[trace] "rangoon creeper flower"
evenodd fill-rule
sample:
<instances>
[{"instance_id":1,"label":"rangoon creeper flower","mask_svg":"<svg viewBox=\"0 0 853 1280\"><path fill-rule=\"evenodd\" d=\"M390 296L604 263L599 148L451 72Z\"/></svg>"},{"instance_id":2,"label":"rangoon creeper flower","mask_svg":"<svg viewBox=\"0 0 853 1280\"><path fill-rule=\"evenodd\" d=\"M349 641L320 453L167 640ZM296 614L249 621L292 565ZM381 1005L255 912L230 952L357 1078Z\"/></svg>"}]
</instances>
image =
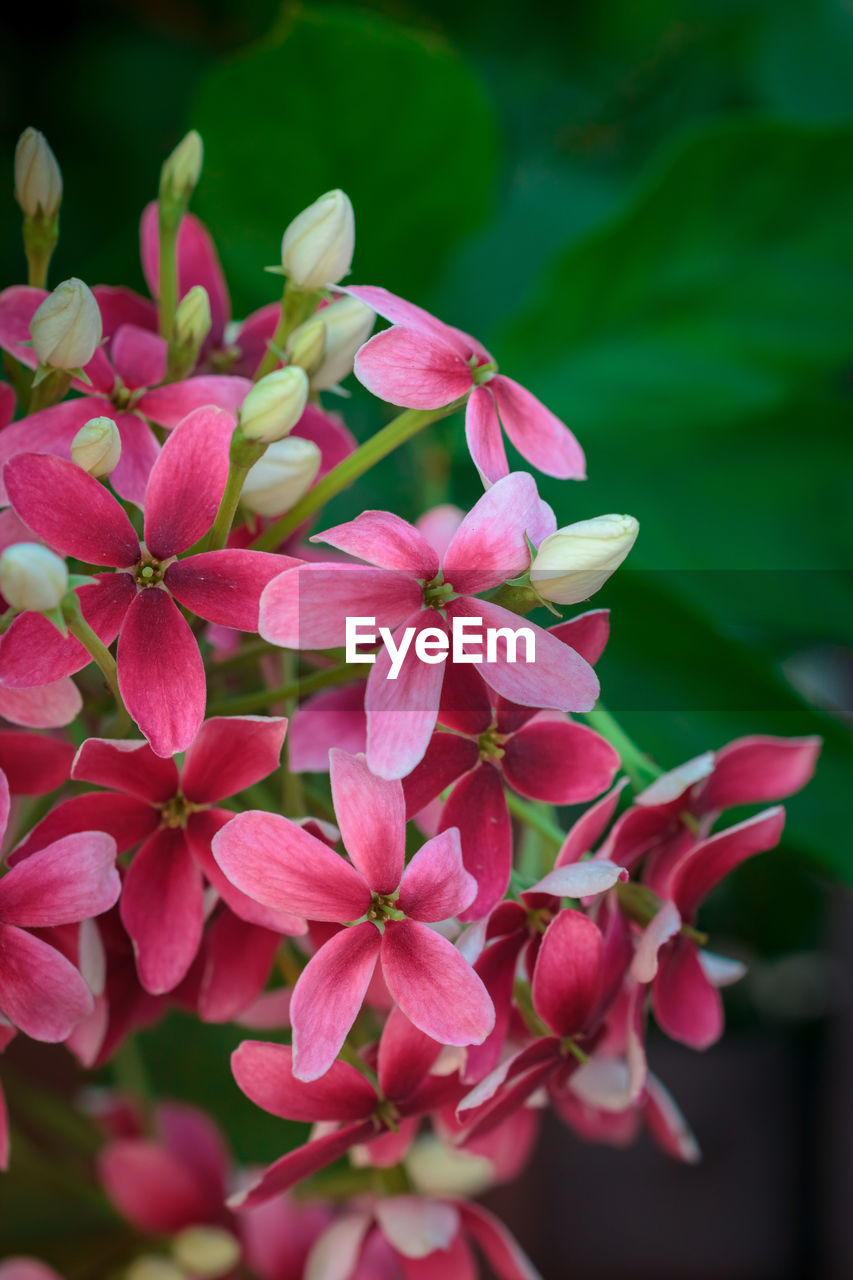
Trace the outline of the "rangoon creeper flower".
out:
<instances>
[{"instance_id":1,"label":"rangoon creeper flower","mask_svg":"<svg viewBox=\"0 0 853 1280\"><path fill-rule=\"evenodd\" d=\"M41 365L68 370L82 369L93 357L102 337L102 321L98 304L90 289L82 280L72 278L61 283L45 299L37 309L30 323L32 346Z\"/></svg>"},{"instance_id":2,"label":"rangoon creeper flower","mask_svg":"<svg viewBox=\"0 0 853 1280\"><path fill-rule=\"evenodd\" d=\"M58 1273L35 1258L21 1256L9 1258L0 1264L0 1280L64 1280Z\"/></svg>"},{"instance_id":3,"label":"rangoon creeper flower","mask_svg":"<svg viewBox=\"0 0 853 1280\"><path fill-rule=\"evenodd\" d=\"M119 685L124 702L157 755L169 756L188 747L203 720L206 694L205 673L197 642L175 601L210 622L240 630L256 631L260 591L292 558L247 550L226 548L177 559L210 529L219 506L228 474L228 452L234 424L231 415L211 407L193 412L172 432L153 469L146 490L143 544L119 502L95 479L70 462L46 454L18 453L6 466L4 474L10 498L19 517L53 547L88 564L114 566L118 573L98 576L96 587L82 588L100 598L105 644L120 632L117 659ZM40 654L13 642L14 623L0 647L0 681L21 687L43 682L42 669L59 649L51 638L40 640Z\"/></svg>"},{"instance_id":4,"label":"rangoon creeper flower","mask_svg":"<svg viewBox=\"0 0 853 1280\"><path fill-rule=\"evenodd\" d=\"M541 543L530 569L530 582L544 599L563 605L573 604L587 599L599 589L623 562L636 541L639 529L638 521L632 516L611 514L577 522L556 531Z\"/></svg>"},{"instance_id":5,"label":"rangoon creeper flower","mask_svg":"<svg viewBox=\"0 0 853 1280\"><path fill-rule=\"evenodd\" d=\"M501 427L524 459L546 474L565 479L585 479L585 462L582 448L567 427L526 389L499 372L492 356L476 339L438 320L429 313L377 286L350 286L344 291L362 301L393 325L374 337L356 354L355 375L372 393L395 405L419 409L438 409L467 395L465 426L469 451L486 487L510 473L501 435Z\"/></svg>"},{"instance_id":6,"label":"rangoon creeper flower","mask_svg":"<svg viewBox=\"0 0 853 1280\"><path fill-rule=\"evenodd\" d=\"M53 152L43 134L29 126L22 134L17 143L14 162L15 198L24 214L34 218L39 216L49 218L58 211L62 197L62 181L61 172Z\"/></svg>"},{"instance_id":7,"label":"rangoon creeper flower","mask_svg":"<svg viewBox=\"0 0 853 1280\"><path fill-rule=\"evenodd\" d=\"M40 544L30 542L16 544L7 548L0 556L0 592L14 609L42 612L57 609L68 588L68 571L64 560Z\"/></svg>"},{"instance_id":8,"label":"rangoon creeper flower","mask_svg":"<svg viewBox=\"0 0 853 1280\"><path fill-rule=\"evenodd\" d=\"M296 286L305 289L314 289L340 281L350 270L354 248L355 231L353 209L349 199L343 191L336 189L325 194L304 210L292 221L284 232L281 248L281 267Z\"/></svg>"},{"instance_id":9,"label":"rangoon creeper flower","mask_svg":"<svg viewBox=\"0 0 853 1280\"><path fill-rule=\"evenodd\" d=\"M243 507L259 515L273 517L290 510L312 485L319 471L322 459L321 450L313 441L291 435L270 445L263 457L250 468L241 492L240 501Z\"/></svg>"},{"instance_id":10,"label":"rangoon creeper flower","mask_svg":"<svg viewBox=\"0 0 853 1280\"><path fill-rule=\"evenodd\" d=\"M378 962L392 998L415 1026L441 1044L466 1045L482 1041L493 1027L494 1011L483 984L453 945L426 925L451 918L471 903L477 884L463 868L457 831L447 831L427 842L405 867L405 809L401 783L373 777L364 758L334 751L329 768L336 819L351 860L347 862L294 823L276 815L255 811L239 814L213 839L214 856L225 874L240 890L265 905L315 920L350 924L321 946L301 974L294 988L290 1011L293 1030L294 1076L307 1082L320 1078L334 1061L356 1017Z\"/></svg>"},{"instance_id":11,"label":"rangoon creeper flower","mask_svg":"<svg viewBox=\"0 0 853 1280\"><path fill-rule=\"evenodd\" d=\"M121 456L121 438L115 420L105 416L100 416L91 419L81 427L71 442L71 461L97 479L111 474L118 464Z\"/></svg>"},{"instance_id":12,"label":"rangoon creeper flower","mask_svg":"<svg viewBox=\"0 0 853 1280\"><path fill-rule=\"evenodd\" d=\"M305 409L309 391L309 381L304 369L295 364L272 372L260 380L252 389L244 401L239 414L240 430L245 438L255 443L270 444L285 438L299 421Z\"/></svg>"}]
</instances>

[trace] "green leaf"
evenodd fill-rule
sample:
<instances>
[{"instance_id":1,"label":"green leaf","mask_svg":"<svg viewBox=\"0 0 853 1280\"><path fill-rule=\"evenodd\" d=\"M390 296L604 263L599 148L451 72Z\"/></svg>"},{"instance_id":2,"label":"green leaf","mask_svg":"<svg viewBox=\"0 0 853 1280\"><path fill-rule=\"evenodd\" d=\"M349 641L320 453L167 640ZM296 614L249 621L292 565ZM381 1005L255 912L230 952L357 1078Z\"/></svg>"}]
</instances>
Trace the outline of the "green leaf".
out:
<instances>
[{"instance_id":1,"label":"green leaf","mask_svg":"<svg viewBox=\"0 0 853 1280\"><path fill-rule=\"evenodd\" d=\"M495 162L495 130L480 84L438 37L403 29L369 13L324 9L289 17L270 41L210 71L202 82L189 122L202 133L206 152L204 177L194 207L214 232L239 312L258 305L258 295L272 296L262 268L278 261L282 232L291 219L322 192L339 186L348 192L356 212L355 280L380 281L392 289L415 294L424 289L451 247L481 222L489 210Z\"/></svg>"}]
</instances>

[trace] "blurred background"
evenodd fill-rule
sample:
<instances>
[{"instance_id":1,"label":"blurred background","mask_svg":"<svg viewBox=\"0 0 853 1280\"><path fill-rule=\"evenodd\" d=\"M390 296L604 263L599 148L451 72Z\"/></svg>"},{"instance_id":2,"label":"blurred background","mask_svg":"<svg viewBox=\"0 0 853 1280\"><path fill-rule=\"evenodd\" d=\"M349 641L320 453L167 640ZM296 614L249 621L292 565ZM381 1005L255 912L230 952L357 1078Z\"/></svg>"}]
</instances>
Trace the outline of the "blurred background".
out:
<instances>
[{"instance_id":1,"label":"blurred background","mask_svg":"<svg viewBox=\"0 0 853 1280\"><path fill-rule=\"evenodd\" d=\"M853 1275L853 1099L853 911L846 886L853 878L851 823L853 691L853 504L850 499L853 344L853 7L848 0L524 0L385 0L341 7L256 0L87 0L45 13L37 6L6 6L0 44L0 122L9 196L0 202L0 277L4 285L24 280L18 210L11 197L13 144L28 123L46 132L65 174L62 232L51 276L144 288L138 258L138 214L156 192L160 162L190 126L204 135L206 168L192 208L208 223L220 250L237 317L278 296L279 282L261 269L277 260L283 226L321 192L340 185L352 196L358 228L353 281L386 285L471 332L575 430L588 453L588 482L540 484L562 524L606 511L631 511L642 527L631 561L595 600L613 609L612 642L599 667L606 705L665 768L749 732L825 736L817 780L790 804L784 847L739 870L704 912L714 949L747 959L751 975L730 993L727 1038L704 1056L651 1037L650 1062L684 1108L706 1156L696 1170L670 1164L648 1144L626 1152L584 1146L553 1122L522 1182L490 1197L549 1280L688 1277L769 1280ZM225 1067L237 1029L199 1026L177 1016L140 1039L145 1068L161 1092L211 1106L244 1160L279 1155L282 1129L239 1096ZM83 1276L89 1240L113 1226L38 1168L0 1184L0 1254L29 1250ZM388 502L412 517L439 500L469 505L480 492L457 419L447 420L423 447L403 450L335 506L337 519ZM12 1045L4 1069L74 1090L65 1053ZM361 437L378 427L377 406L355 392L343 412Z\"/></svg>"}]
</instances>

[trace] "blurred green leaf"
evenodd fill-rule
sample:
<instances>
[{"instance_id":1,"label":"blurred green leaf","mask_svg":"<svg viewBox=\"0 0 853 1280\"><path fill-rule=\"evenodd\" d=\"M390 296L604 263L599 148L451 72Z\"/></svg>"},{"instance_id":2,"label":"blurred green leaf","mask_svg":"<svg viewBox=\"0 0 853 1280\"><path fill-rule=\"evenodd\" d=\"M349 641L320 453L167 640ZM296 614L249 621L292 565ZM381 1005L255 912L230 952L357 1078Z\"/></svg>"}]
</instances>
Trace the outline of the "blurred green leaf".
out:
<instances>
[{"instance_id":1,"label":"blurred green leaf","mask_svg":"<svg viewBox=\"0 0 853 1280\"><path fill-rule=\"evenodd\" d=\"M216 236L239 311L256 305L264 286L263 267L278 262L281 235L289 220L325 190L341 186L353 200L357 225L356 273L358 280L381 282L401 292L416 292L427 284L452 245L481 222L489 210L496 147L492 117L477 79L440 39L401 28L369 13L324 9L290 17L270 42L210 71L203 80L190 121L203 135L206 148L205 174L196 207ZM269 281L266 296L274 296L277 286Z\"/></svg>"}]
</instances>

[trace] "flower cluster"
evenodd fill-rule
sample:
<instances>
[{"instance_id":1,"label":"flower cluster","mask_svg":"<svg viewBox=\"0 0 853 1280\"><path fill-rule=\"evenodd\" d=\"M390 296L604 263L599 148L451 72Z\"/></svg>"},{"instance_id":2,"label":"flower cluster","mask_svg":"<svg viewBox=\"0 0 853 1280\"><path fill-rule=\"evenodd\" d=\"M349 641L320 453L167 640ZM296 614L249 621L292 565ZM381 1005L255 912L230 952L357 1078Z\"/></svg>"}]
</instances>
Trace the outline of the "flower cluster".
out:
<instances>
[{"instance_id":1,"label":"flower cluster","mask_svg":"<svg viewBox=\"0 0 853 1280\"><path fill-rule=\"evenodd\" d=\"M98 1179L119 1216L133 1227L126 1278L470 1277L478 1251L503 1280L529 1280L537 1273L504 1227L470 1197L522 1171L543 1116L552 1115L587 1140L623 1144L644 1125L667 1154L691 1162L699 1150L674 1101L646 1063L645 1021L698 1050L715 1043L724 1028L719 989L743 970L706 949L701 902L741 862L777 845L785 816L777 802L807 783L820 741L746 737L663 774L602 710L595 667L609 639L609 612L597 608L562 619L554 606L585 602L627 557L639 530L631 516L608 514L562 526L529 472L510 466L502 435L536 471L581 481L585 459L575 436L474 339L380 287L342 285L354 259L355 217L343 191L324 194L283 232L283 298L236 324L211 234L187 209L204 161L201 140L191 133L164 164L158 199L141 213L141 259L151 297L74 278L46 290L63 180L45 138L28 129L15 160L30 277L0 294L0 338L10 382L0 385L0 714L14 727L0 730L0 818L8 833L0 885L0 1049L17 1036L65 1044L84 1069L100 1067L176 1004L203 1021L233 1022L271 1038L244 1040L230 1062L238 1089L267 1113L314 1129L267 1168L236 1168L211 1117L178 1102L89 1092L84 1105L99 1136ZM393 511L369 509L333 525L322 510L389 452L459 409L481 495L468 512L440 506L409 522ZM367 390L403 411L360 445L321 396L353 373ZM32 1259L0 1264L1 1280L47 1280L56 1274ZM353 621L379 630L355 662L346 658ZM0 1101L0 1164L15 1166L8 1119ZM554 806L584 806L565 831ZM346 1157L333 1197L325 1169ZM464 648L486 629L485 654Z\"/></svg>"}]
</instances>

